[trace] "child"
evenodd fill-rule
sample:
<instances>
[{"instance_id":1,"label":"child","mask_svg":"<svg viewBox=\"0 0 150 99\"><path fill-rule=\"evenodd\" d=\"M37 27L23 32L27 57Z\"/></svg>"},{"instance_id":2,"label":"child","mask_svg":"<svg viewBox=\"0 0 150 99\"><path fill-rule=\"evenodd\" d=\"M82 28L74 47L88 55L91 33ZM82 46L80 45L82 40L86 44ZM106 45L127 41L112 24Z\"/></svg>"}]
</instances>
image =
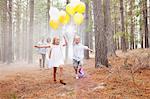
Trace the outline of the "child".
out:
<instances>
[{"instance_id":1,"label":"child","mask_svg":"<svg viewBox=\"0 0 150 99\"><path fill-rule=\"evenodd\" d=\"M46 51L45 55L46 54L45 56L46 58L45 57L47 68L49 68L48 64L49 66L49 54L51 46L51 39L49 38L47 38L46 43L45 43L42 45L35 46L36 48L41 49L45 49Z\"/></svg>"},{"instance_id":2,"label":"child","mask_svg":"<svg viewBox=\"0 0 150 99\"><path fill-rule=\"evenodd\" d=\"M81 78L84 74L82 66L83 65L84 51L85 50L94 51L88 48L88 47L83 45L83 44L80 43L80 37L79 36L75 36L74 40L73 49L73 65L75 70L76 78L77 79L79 79L80 76ZM79 72L79 76L78 74Z\"/></svg>"},{"instance_id":3,"label":"child","mask_svg":"<svg viewBox=\"0 0 150 99\"><path fill-rule=\"evenodd\" d=\"M46 47L40 47L43 46L47 45L47 44L44 40L43 38L39 43L38 41L38 45L34 47L38 48L38 51L40 55L39 62L40 68L43 67L44 69L45 65L45 61L47 49ZM41 65L42 65L42 66L41 67Z\"/></svg>"},{"instance_id":4,"label":"child","mask_svg":"<svg viewBox=\"0 0 150 99\"><path fill-rule=\"evenodd\" d=\"M66 85L65 81L64 83L62 79L63 71L64 59L62 49L62 47L67 45L66 39L64 37L65 41L65 44L63 45L60 44L60 40L58 36L55 36L53 40L53 45L51 46L51 50L49 55L51 62L52 67L53 65L53 79L56 84L56 74L57 68L60 68L60 83L64 85Z\"/></svg>"}]
</instances>

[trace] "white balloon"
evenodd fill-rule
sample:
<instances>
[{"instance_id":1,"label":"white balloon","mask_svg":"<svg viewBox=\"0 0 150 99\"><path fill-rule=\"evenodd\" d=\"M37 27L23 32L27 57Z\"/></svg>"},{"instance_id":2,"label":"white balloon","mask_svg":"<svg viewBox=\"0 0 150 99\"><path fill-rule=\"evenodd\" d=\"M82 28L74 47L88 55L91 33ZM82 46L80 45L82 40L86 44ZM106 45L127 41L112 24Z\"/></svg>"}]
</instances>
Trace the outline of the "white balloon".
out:
<instances>
[{"instance_id":1,"label":"white balloon","mask_svg":"<svg viewBox=\"0 0 150 99\"><path fill-rule=\"evenodd\" d=\"M66 15L66 12L63 10L62 9L59 13L59 16Z\"/></svg>"},{"instance_id":2,"label":"white balloon","mask_svg":"<svg viewBox=\"0 0 150 99\"><path fill-rule=\"evenodd\" d=\"M70 4L72 5L70 6L75 6L80 3L80 0L71 0Z\"/></svg>"},{"instance_id":3,"label":"white balloon","mask_svg":"<svg viewBox=\"0 0 150 99\"><path fill-rule=\"evenodd\" d=\"M52 19L57 20L59 16L59 10L55 7L51 7L49 11L50 17Z\"/></svg>"},{"instance_id":4,"label":"white balloon","mask_svg":"<svg viewBox=\"0 0 150 99\"><path fill-rule=\"evenodd\" d=\"M80 0L71 0L71 3L75 3L80 2Z\"/></svg>"},{"instance_id":5,"label":"white balloon","mask_svg":"<svg viewBox=\"0 0 150 99\"><path fill-rule=\"evenodd\" d=\"M50 15L50 20L56 20L57 21L59 17L60 16L53 15L51 17Z\"/></svg>"},{"instance_id":6,"label":"white balloon","mask_svg":"<svg viewBox=\"0 0 150 99\"><path fill-rule=\"evenodd\" d=\"M59 12L59 10L55 7L51 7L49 11L50 16L51 15L60 13Z\"/></svg>"}]
</instances>

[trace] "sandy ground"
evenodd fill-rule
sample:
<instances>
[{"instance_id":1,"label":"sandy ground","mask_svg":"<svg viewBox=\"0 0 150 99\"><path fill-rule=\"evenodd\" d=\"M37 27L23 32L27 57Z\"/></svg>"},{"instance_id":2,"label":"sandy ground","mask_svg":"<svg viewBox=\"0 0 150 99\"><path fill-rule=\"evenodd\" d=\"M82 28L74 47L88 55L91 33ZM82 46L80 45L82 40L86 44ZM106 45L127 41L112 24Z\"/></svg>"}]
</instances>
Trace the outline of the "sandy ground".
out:
<instances>
[{"instance_id":1,"label":"sandy ground","mask_svg":"<svg viewBox=\"0 0 150 99\"><path fill-rule=\"evenodd\" d=\"M150 65L150 59L148 55L150 54L150 49L137 49L139 50L129 51L130 52L124 54L120 51L117 52L118 57L111 57L109 58L109 62L112 66L109 68L101 68L95 69L94 66L94 59L85 60L84 68L86 75L85 77L78 80L77 81L74 77L74 72L72 66L73 65L65 65L64 70L64 81L68 84L66 85L62 85L59 83L54 83L52 79L52 69L40 69L38 65L36 64L26 65L28 64L19 64L21 63L8 65L4 64L0 64L0 99L150 99L150 69L148 68ZM140 67L145 67L143 68Z\"/></svg>"}]
</instances>

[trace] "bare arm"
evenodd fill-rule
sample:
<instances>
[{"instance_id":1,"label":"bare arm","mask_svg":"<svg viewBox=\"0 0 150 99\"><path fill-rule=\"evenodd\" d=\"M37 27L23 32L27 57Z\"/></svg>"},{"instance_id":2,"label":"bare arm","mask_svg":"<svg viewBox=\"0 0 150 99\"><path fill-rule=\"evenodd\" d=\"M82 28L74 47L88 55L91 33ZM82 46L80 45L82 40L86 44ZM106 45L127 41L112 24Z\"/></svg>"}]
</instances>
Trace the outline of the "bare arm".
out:
<instances>
[{"instance_id":1,"label":"bare arm","mask_svg":"<svg viewBox=\"0 0 150 99\"><path fill-rule=\"evenodd\" d=\"M89 48L86 50L88 50L92 52L93 52L95 51Z\"/></svg>"},{"instance_id":2,"label":"bare arm","mask_svg":"<svg viewBox=\"0 0 150 99\"><path fill-rule=\"evenodd\" d=\"M50 45L47 45L43 46L35 46L33 47L40 48L50 48Z\"/></svg>"},{"instance_id":3,"label":"bare arm","mask_svg":"<svg viewBox=\"0 0 150 99\"><path fill-rule=\"evenodd\" d=\"M63 46L67 46L68 44L66 39L64 35L63 37L65 41L65 45L64 43Z\"/></svg>"},{"instance_id":4,"label":"bare arm","mask_svg":"<svg viewBox=\"0 0 150 99\"><path fill-rule=\"evenodd\" d=\"M87 47L89 46L83 46L85 50L87 50L93 52L95 52L91 49Z\"/></svg>"}]
</instances>

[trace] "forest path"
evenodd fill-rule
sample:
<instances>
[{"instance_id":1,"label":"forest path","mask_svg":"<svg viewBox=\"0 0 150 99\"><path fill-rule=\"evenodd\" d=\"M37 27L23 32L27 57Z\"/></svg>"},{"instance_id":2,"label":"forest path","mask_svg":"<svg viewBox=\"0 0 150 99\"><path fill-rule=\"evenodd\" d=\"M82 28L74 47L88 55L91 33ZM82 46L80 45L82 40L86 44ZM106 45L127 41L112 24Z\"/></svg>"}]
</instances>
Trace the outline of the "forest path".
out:
<instances>
[{"instance_id":1,"label":"forest path","mask_svg":"<svg viewBox=\"0 0 150 99\"><path fill-rule=\"evenodd\" d=\"M99 84L95 82L92 78L92 74L95 69L94 66L94 59L90 59L85 61L85 66L86 76L83 78L76 80L74 77L74 71L72 66L70 65L65 66L64 69L64 77L65 81L67 84L66 86L62 85L59 83L54 84L54 83L52 80L52 69L38 69L40 68L36 65L24 65L26 64L21 65L17 64L8 66L9 65L4 66L4 64L1 68L0 85L0 96L7 99L8 98L16 97L23 98L36 98L34 97L52 99L57 98L70 97L71 97L74 99L78 98L76 97L85 97L85 93L86 92L87 94L86 95L90 95L88 93L89 93L93 91L93 89L96 90L98 86L99 88ZM101 86L103 87L103 85L100 85Z\"/></svg>"},{"instance_id":2,"label":"forest path","mask_svg":"<svg viewBox=\"0 0 150 99\"><path fill-rule=\"evenodd\" d=\"M68 84L66 85L62 85L59 83L54 84L53 80L52 79L52 69L44 69L40 70L38 66L39 65L35 65L15 64L13 67L13 64L9 66L6 65L0 66L0 99L10 99L14 98L25 99L122 99L126 98L139 99L149 99L150 97L150 87L149 80L150 74L149 70L143 70L139 72L141 73L135 73L135 78L134 76L136 83L141 87L137 89L132 81L132 77L129 71L121 67L124 65L124 61L126 57L130 57L135 58L134 54L135 56L141 56L141 51L144 55L144 53L150 53L150 52L149 48L148 50L141 50L129 51L128 53L124 54L122 54L119 50L116 54L120 57L110 58L110 62L112 66L112 68L106 69L108 68L103 68L95 69L94 66L94 59L85 60L84 69L86 73L86 77L76 80L74 77L74 71L72 67L72 65L66 65L64 68L64 81ZM133 62L128 61L132 64L134 64Z\"/></svg>"}]
</instances>

